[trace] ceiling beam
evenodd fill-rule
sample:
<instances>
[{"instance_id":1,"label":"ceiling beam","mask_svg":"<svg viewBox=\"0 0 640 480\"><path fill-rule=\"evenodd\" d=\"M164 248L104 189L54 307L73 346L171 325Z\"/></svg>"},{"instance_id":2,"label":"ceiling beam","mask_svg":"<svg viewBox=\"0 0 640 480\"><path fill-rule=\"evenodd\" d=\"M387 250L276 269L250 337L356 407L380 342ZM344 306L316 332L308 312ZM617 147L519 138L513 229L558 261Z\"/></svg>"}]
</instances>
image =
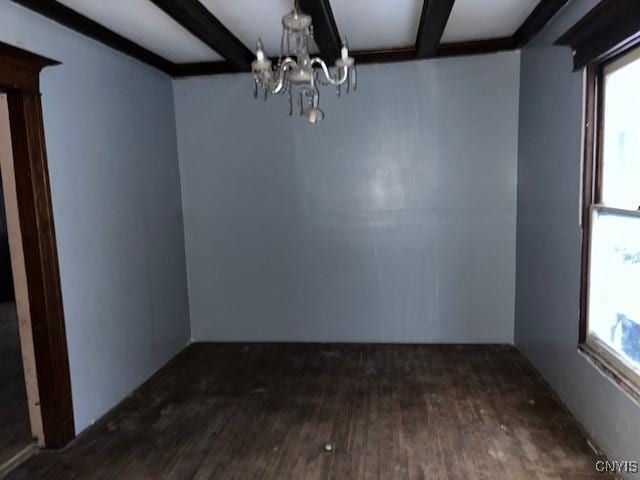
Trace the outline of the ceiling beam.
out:
<instances>
[{"instance_id":1,"label":"ceiling beam","mask_svg":"<svg viewBox=\"0 0 640 480\"><path fill-rule=\"evenodd\" d=\"M174 64L169 61L82 15L54 0L11 0L14 2L67 27L138 60L169 74L173 73Z\"/></svg>"},{"instance_id":2,"label":"ceiling beam","mask_svg":"<svg viewBox=\"0 0 640 480\"><path fill-rule=\"evenodd\" d=\"M197 0L150 0L175 19L184 24L181 19L192 26L187 29L193 33L199 32L198 38L207 37L207 44L226 57L226 61L175 64L116 33L54 0L11 0L15 3L30 9L80 33L156 68L174 77L247 72L254 55ZM426 57L443 57L482 54L521 48L549 22L569 0L542 0L513 36L483 40L440 44L440 40L455 0L425 0L416 46L406 48L356 51L352 53L358 64L381 63L408 61ZM302 10L312 15L317 43L325 57L331 60L337 57L341 44L340 37L328 0L299 0ZM418 46L429 46L430 54L419 53ZM240 61L232 62L227 58L233 56Z\"/></svg>"},{"instance_id":3,"label":"ceiling beam","mask_svg":"<svg viewBox=\"0 0 640 480\"><path fill-rule=\"evenodd\" d=\"M506 37L486 40L440 44L434 57L444 57L487 54L514 49L512 37ZM354 51L350 53L355 59L357 65L402 62L417 60L417 50L413 47L406 48ZM179 64L175 66L174 77L184 77L204 75L211 75L229 73L239 73L238 69L226 62L203 62L199 63Z\"/></svg>"},{"instance_id":4,"label":"ceiling beam","mask_svg":"<svg viewBox=\"0 0 640 480\"><path fill-rule=\"evenodd\" d=\"M299 0L299 7L302 12L306 13L312 17L314 32L314 38L318 46L323 57L330 61L332 61L339 57L342 43L339 31L330 4L330 0Z\"/></svg>"},{"instance_id":5,"label":"ceiling beam","mask_svg":"<svg viewBox=\"0 0 640 480\"><path fill-rule=\"evenodd\" d=\"M516 48L514 42L513 37L501 37L492 39L471 41L446 43L441 43L436 49L435 57L442 57L463 56L494 53L502 51L512 50Z\"/></svg>"},{"instance_id":6,"label":"ceiling beam","mask_svg":"<svg viewBox=\"0 0 640 480\"><path fill-rule=\"evenodd\" d=\"M408 48L389 49L371 50L367 50L350 52L350 55L354 57L356 65L382 63L389 63L416 60L416 51L414 47L410 47Z\"/></svg>"},{"instance_id":7,"label":"ceiling beam","mask_svg":"<svg viewBox=\"0 0 640 480\"><path fill-rule=\"evenodd\" d=\"M416 49L418 57L423 58L433 57L435 55L453 7L455 0L424 0L424 2L416 42Z\"/></svg>"},{"instance_id":8,"label":"ceiling beam","mask_svg":"<svg viewBox=\"0 0 640 480\"><path fill-rule=\"evenodd\" d=\"M239 40L198 0L150 0L157 6L187 30L221 55L230 63L241 71L250 71L250 65L255 55Z\"/></svg>"},{"instance_id":9,"label":"ceiling beam","mask_svg":"<svg viewBox=\"0 0 640 480\"><path fill-rule=\"evenodd\" d=\"M570 1L568 0L541 0L532 12L514 34L513 37L515 48L522 48L538 33L539 33L550 20Z\"/></svg>"}]
</instances>

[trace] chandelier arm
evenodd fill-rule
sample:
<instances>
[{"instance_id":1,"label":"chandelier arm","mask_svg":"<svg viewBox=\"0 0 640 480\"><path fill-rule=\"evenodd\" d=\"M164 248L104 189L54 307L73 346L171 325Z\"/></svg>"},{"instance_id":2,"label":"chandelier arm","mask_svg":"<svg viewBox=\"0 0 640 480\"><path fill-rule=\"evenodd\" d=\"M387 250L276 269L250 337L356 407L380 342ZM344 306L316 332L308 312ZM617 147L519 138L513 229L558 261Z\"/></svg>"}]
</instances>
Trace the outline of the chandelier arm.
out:
<instances>
[{"instance_id":1,"label":"chandelier arm","mask_svg":"<svg viewBox=\"0 0 640 480\"><path fill-rule=\"evenodd\" d=\"M315 57L310 60L310 66L319 65L323 72L326 79L331 85L336 86L342 85L347 79L348 75L348 67L339 67L340 74L336 79L332 76L326 64L320 57Z\"/></svg>"},{"instance_id":2,"label":"chandelier arm","mask_svg":"<svg viewBox=\"0 0 640 480\"><path fill-rule=\"evenodd\" d=\"M254 71L254 75L258 75L266 88L270 94L275 95L281 93L283 90L285 85L286 71L292 68L296 65L296 61L290 57L284 58L276 71L277 75L275 79L272 75L272 70L264 71Z\"/></svg>"},{"instance_id":3,"label":"chandelier arm","mask_svg":"<svg viewBox=\"0 0 640 480\"><path fill-rule=\"evenodd\" d=\"M272 91L272 94L278 94L282 92L285 85L286 76L286 72L292 68L297 65L296 61L290 57L285 57L279 67L278 81L275 87Z\"/></svg>"}]
</instances>

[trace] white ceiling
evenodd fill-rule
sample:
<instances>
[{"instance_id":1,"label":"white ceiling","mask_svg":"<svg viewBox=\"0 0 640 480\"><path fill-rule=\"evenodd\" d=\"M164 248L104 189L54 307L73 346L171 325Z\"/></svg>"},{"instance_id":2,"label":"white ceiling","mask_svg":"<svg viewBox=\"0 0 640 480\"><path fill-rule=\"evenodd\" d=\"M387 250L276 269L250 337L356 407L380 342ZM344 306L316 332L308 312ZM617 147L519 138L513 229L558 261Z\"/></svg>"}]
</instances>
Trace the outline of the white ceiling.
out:
<instances>
[{"instance_id":1,"label":"white ceiling","mask_svg":"<svg viewBox=\"0 0 640 480\"><path fill-rule=\"evenodd\" d=\"M456 0L442 38L442 43L478 40L511 36L526 19L541 0Z\"/></svg>"},{"instance_id":2,"label":"white ceiling","mask_svg":"<svg viewBox=\"0 0 640 480\"><path fill-rule=\"evenodd\" d=\"M202 4L242 42L252 51L256 50L258 38L262 39L267 55L277 56L280 50L282 27L281 21L283 16L292 10L293 2L289 0L199 0Z\"/></svg>"},{"instance_id":3,"label":"white ceiling","mask_svg":"<svg viewBox=\"0 0 640 480\"><path fill-rule=\"evenodd\" d=\"M415 43L424 0L331 0L331 5L340 34L347 37L350 49L359 50L395 48L413 46Z\"/></svg>"},{"instance_id":4,"label":"white ceiling","mask_svg":"<svg viewBox=\"0 0 640 480\"><path fill-rule=\"evenodd\" d=\"M63 4L83 15L174 63L214 61L221 60L221 56L183 28L170 17L148 0L58 0Z\"/></svg>"},{"instance_id":5,"label":"white ceiling","mask_svg":"<svg viewBox=\"0 0 640 480\"><path fill-rule=\"evenodd\" d=\"M218 61L223 59L220 55L178 24L149 0L58 0L63 4L174 63ZM382 49L412 47L415 43L424 0L330 0L338 28L343 37L347 37L352 50ZM442 39L443 43L479 40L511 36L533 10L540 0L456 0ZM198 0L251 50L255 50L257 39L261 37L268 54L276 56L280 53L281 30L281 18L292 9L293 0Z\"/></svg>"}]
</instances>

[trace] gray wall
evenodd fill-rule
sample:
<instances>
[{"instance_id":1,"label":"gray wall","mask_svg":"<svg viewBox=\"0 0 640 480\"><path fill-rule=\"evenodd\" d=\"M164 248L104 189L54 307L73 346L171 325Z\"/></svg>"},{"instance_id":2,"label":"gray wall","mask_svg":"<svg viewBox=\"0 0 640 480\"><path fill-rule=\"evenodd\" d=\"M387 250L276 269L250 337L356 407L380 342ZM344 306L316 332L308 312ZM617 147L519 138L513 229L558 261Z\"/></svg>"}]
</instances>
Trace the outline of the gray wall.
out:
<instances>
[{"instance_id":1,"label":"gray wall","mask_svg":"<svg viewBox=\"0 0 640 480\"><path fill-rule=\"evenodd\" d=\"M515 230L519 52L498 55L360 67L358 93L339 99L327 89L320 101L328 117L314 129L301 118L288 119L286 99L253 100L250 76L236 75L179 80L174 83L181 171L192 333L195 340L406 342L512 342L515 286Z\"/></svg>"},{"instance_id":2,"label":"gray wall","mask_svg":"<svg viewBox=\"0 0 640 480\"><path fill-rule=\"evenodd\" d=\"M522 52L521 71L518 194L516 328L515 333L516 344L532 361L611 459L636 460L640 458L640 408L577 352L580 279L580 203L583 73L572 73L572 57L569 49L552 46L553 41L598 2L594 0L583 1L575 0Z\"/></svg>"},{"instance_id":3,"label":"gray wall","mask_svg":"<svg viewBox=\"0 0 640 480\"><path fill-rule=\"evenodd\" d=\"M134 389L185 345L189 338L188 310L172 83L165 75L15 5L3 0L0 4L0 40L62 61L64 65L46 69L42 76L43 108L70 359L76 429L81 430Z\"/></svg>"}]
</instances>

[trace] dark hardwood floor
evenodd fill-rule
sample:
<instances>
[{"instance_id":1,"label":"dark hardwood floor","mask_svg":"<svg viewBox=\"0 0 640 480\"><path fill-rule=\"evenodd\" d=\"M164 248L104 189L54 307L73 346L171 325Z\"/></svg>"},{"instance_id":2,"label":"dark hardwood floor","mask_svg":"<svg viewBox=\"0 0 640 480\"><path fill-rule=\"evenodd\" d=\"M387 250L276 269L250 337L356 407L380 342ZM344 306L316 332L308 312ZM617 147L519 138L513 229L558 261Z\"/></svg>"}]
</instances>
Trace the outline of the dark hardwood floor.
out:
<instances>
[{"instance_id":1,"label":"dark hardwood floor","mask_svg":"<svg viewBox=\"0 0 640 480\"><path fill-rule=\"evenodd\" d=\"M593 468L597 459L576 421L555 399L521 354L509 347L473 346L423 346L291 344L287 345L196 344L189 347L136 392L63 451L38 453L9 475L10 480L60 479L375 479L554 480L602 478ZM334 451L324 450L328 442Z\"/></svg>"},{"instance_id":2,"label":"dark hardwood floor","mask_svg":"<svg viewBox=\"0 0 640 480\"><path fill-rule=\"evenodd\" d=\"M26 447L32 443L25 386L23 372L15 304L11 303L0 303L0 466L12 458Z\"/></svg>"}]
</instances>

